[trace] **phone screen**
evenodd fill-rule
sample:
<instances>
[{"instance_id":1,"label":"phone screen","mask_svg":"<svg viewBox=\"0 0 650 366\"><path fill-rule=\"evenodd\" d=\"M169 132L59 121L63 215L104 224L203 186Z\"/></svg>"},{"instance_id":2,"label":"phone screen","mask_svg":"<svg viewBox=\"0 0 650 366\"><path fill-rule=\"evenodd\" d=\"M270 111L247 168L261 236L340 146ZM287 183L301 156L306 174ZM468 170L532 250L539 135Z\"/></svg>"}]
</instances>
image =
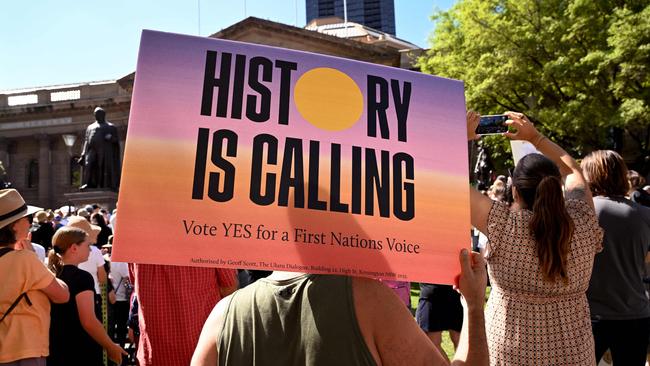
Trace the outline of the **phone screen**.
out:
<instances>
[{"instance_id":1,"label":"phone screen","mask_svg":"<svg viewBox=\"0 0 650 366\"><path fill-rule=\"evenodd\" d=\"M480 119L479 124L475 132L480 135L495 134L500 134L508 131L508 127L504 124L508 117L504 115L488 115L486 116L481 116Z\"/></svg>"}]
</instances>

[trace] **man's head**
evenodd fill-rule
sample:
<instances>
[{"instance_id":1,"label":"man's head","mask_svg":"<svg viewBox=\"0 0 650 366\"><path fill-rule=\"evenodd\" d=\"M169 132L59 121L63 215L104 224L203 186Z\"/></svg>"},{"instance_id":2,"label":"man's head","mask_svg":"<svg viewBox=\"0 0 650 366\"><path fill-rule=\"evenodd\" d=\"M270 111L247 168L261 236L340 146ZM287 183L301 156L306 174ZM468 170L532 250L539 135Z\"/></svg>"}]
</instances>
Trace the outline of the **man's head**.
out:
<instances>
[{"instance_id":1,"label":"man's head","mask_svg":"<svg viewBox=\"0 0 650 366\"><path fill-rule=\"evenodd\" d=\"M94 115L96 120L99 122L104 122L105 120L106 112L100 107L96 107L94 111Z\"/></svg>"}]
</instances>

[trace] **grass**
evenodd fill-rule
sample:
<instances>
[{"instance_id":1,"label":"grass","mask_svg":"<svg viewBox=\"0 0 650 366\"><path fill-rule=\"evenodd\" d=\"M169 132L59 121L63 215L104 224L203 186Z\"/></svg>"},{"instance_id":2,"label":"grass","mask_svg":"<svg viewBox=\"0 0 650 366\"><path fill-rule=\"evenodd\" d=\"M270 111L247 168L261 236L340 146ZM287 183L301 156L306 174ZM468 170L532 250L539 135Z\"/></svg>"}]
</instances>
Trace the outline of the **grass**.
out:
<instances>
[{"instance_id":1,"label":"grass","mask_svg":"<svg viewBox=\"0 0 650 366\"><path fill-rule=\"evenodd\" d=\"M448 331L443 331L442 336L442 347L445 352L450 360L453 359L455 351L454 346L450 338ZM418 283L412 282L410 291L411 301L411 309L413 314L415 314L418 302L420 291ZM491 288L487 286L486 291L486 299L488 299Z\"/></svg>"},{"instance_id":2,"label":"grass","mask_svg":"<svg viewBox=\"0 0 650 366\"><path fill-rule=\"evenodd\" d=\"M449 331L443 331L442 338L442 345L443 349L446 353L449 359L453 359L454 353L455 353L453 344L449 336ZM413 314L415 314L418 302L420 291L418 283L411 283L411 289L410 293L411 297L411 309Z\"/></svg>"}]
</instances>

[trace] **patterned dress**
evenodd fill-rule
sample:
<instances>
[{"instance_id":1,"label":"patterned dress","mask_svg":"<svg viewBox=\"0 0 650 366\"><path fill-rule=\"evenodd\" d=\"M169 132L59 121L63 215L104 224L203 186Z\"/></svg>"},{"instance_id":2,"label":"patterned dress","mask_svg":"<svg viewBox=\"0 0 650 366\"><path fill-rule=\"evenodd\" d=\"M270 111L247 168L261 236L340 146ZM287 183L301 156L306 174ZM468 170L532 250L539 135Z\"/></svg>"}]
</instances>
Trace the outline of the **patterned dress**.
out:
<instances>
[{"instance_id":1,"label":"patterned dress","mask_svg":"<svg viewBox=\"0 0 650 366\"><path fill-rule=\"evenodd\" d=\"M563 281L549 282L543 278L536 252L536 244L529 231L529 224L532 218L532 210L511 211L505 203L494 202L488 218L488 249L487 260L492 289L486 311L486 326L490 356L490 365L595 365L595 355L589 309L585 293L588 287L592 269L594 255L602 249L602 232L594 211L586 202L578 200L566 200L566 208L575 225L567 267L569 281L567 285Z\"/></svg>"}]
</instances>

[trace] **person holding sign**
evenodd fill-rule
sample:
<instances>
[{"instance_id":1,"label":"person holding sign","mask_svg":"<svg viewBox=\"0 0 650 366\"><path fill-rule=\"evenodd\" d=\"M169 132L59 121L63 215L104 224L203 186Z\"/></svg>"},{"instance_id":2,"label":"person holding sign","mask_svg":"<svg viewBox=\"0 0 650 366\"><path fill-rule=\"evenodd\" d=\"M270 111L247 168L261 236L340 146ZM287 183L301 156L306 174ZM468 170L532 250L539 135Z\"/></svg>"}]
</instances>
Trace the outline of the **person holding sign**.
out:
<instances>
[{"instance_id":1,"label":"person holding sign","mask_svg":"<svg viewBox=\"0 0 650 366\"><path fill-rule=\"evenodd\" d=\"M602 232L595 214L591 193L579 164L560 147L538 132L526 116L520 113L507 112L507 125L515 128L517 132L505 132L509 139L530 141L541 154L528 154L519 161L513 173L513 190L514 203L511 208L504 202L493 201L472 188L470 196L472 225L488 236L486 256L492 289L486 312L490 365L595 365L594 342L591 330L590 313L585 293L589 284L595 254L602 249ZM478 138L475 132L479 117L475 112L467 112L468 136L470 140ZM562 179L566 193L563 198Z\"/></svg>"},{"instance_id":2,"label":"person holding sign","mask_svg":"<svg viewBox=\"0 0 650 366\"><path fill-rule=\"evenodd\" d=\"M274 274L234 293L217 304L205 324L191 364L195 366L234 365L337 365L444 365L449 363L420 329L409 311L391 289L378 281L365 278L280 272ZM451 365L488 365L487 347L485 337L483 310L486 281L485 262L480 255L463 249L460 254L461 272L456 285L462 295L465 318L459 346Z\"/></svg>"}]
</instances>

